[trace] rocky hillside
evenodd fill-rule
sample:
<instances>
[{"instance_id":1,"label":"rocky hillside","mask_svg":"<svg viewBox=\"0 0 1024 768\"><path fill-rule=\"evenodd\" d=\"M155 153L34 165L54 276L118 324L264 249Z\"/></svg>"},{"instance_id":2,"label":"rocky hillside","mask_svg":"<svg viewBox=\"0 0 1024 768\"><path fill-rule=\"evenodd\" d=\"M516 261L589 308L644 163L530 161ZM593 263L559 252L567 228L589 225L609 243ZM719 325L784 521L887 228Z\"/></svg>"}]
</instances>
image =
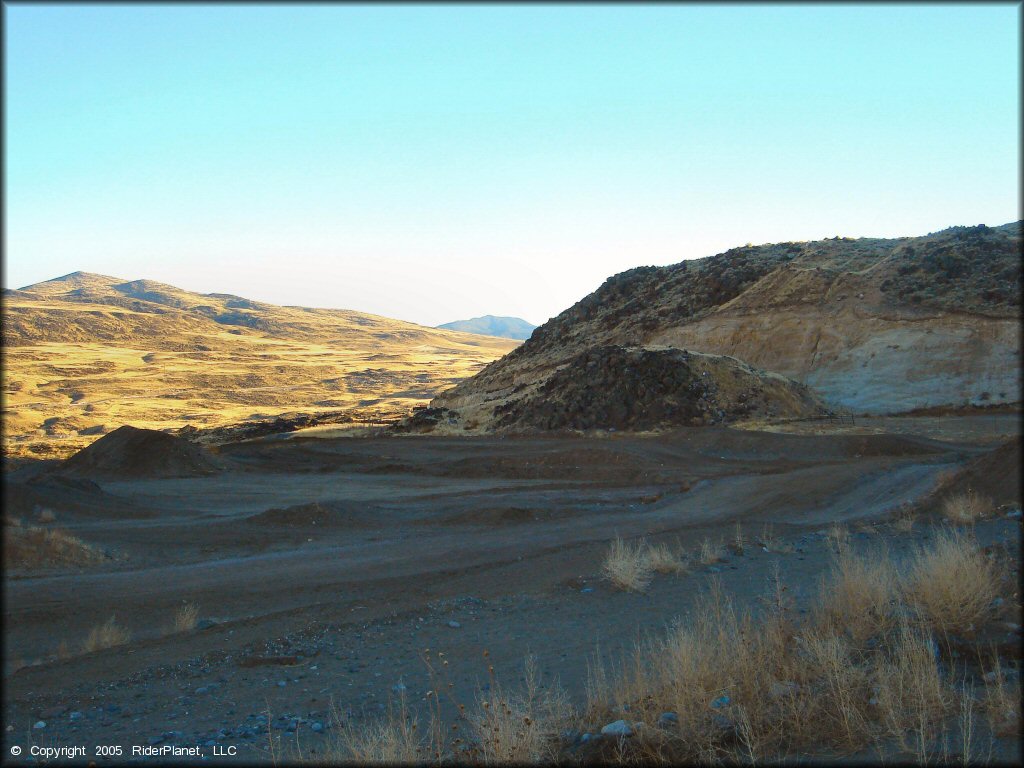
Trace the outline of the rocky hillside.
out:
<instances>
[{"instance_id":1,"label":"rocky hillside","mask_svg":"<svg viewBox=\"0 0 1024 768\"><path fill-rule=\"evenodd\" d=\"M352 412L369 419L398 417L517 346L517 341L435 329L352 311L277 306L224 294L196 294L154 281L133 281L81 272L5 293L3 307L4 380L4 445L7 455L66 456L125 423L152 429L195 427L206 428L308 414Z\"/></svg>"},{"instance_id":2,"label":"rocky hillside","mask_svg":"<svg viewBox=\"0 0 1024 768\"><path fill-rule=\"evenodd\" d=\"M432 406L479 413L485 428L498 426L510 400L548 380L558 369L596 346L666 347L734 357L807 384L831 404L865 412L897 412L928 406L1015 402L1020 399L1020 352L1021 226L1019 222L997 227L956 227L922 237L887 239L837 239L740 247L718 255L664 267L639 267L610 278L596 291L536 330L525 344L434 400Z\"/></svg>"}]
</instances>

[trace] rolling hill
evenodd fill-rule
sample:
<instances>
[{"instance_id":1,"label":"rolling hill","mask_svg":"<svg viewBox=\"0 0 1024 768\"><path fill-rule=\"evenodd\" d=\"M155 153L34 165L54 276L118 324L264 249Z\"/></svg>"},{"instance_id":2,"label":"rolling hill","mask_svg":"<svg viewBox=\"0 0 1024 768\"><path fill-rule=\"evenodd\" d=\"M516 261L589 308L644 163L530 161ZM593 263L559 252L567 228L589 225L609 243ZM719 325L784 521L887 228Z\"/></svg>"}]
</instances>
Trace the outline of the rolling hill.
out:
<instances>
[{"instance_id":1,"label":"rolling hill","mask_svg":"<svg viewBox=\"0 0 1024 768\"><path fill-rule=\"evenodd\" d=\"M65 456L124 424L147 428L213 427L293 413L353 411L367 419L401 415L515 347L518 342L426 327L354 311L275 306L225 294L197 294L161 283L80 272L4 293L3 318L4 371L4 444L7 455Z\"/></svg>"}]
</instances>

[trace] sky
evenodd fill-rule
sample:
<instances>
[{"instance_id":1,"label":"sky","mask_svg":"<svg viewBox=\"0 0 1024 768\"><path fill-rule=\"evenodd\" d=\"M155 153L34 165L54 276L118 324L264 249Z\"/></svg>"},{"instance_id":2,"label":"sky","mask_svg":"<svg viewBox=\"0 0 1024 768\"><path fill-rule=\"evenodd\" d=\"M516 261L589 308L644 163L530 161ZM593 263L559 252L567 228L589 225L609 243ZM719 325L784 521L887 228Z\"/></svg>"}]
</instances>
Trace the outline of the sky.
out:
<instances>
[{"instance_id":1,"label":"sky","mask_svg":"<svg viewBox=\"0 0 1024 768\"><path fill-rule=\"evenodd\" d=\"M132 279L153 279L193 291L230 293L273 303L354 309L430 325L487 314L519 316L539 325L625 269L707 256L742 244L862 236L920 235L954 225L1001 224L1019 219L1019 13L1016 5L595 5L477 6L409 5L5 5L4 287L19 287L79 270Z\"/></svg>"}]
</instances>

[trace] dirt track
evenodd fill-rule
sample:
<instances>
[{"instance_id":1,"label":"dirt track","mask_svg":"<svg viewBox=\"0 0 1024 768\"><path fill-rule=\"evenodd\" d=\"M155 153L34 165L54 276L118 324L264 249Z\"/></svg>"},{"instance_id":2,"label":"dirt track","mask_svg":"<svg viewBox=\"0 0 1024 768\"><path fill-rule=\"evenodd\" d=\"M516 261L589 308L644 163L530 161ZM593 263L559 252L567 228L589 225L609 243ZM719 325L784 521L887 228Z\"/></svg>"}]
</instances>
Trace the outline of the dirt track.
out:
<instances>
[{"instance_id":1,"label":"dirt track","mask_svg":"<svg viewBox=\"0 0 1024 768\"><path fill-rule=\"evenodd\" d=\"M88 541L115 551L122 559L87 573L17 576L6 581L5 618L8 660L50 659L62 639L73 645L113 613L134 633L130 646L26 667L5 678L5 723L20 731L47 714L49 739L59 729L90 741L106 737L142 744L166 731L183 730L167 740L190 744L230 722L232 734L216 743L259 743L239 724L266 707L324 721L328 697L352 711L384 700L401 677L411 689L428 685L418 655L422 645L440 643L468 661L485 646L512 683L524 653L537 650L564 680L579 683L597 632L615 645L627 645L640 627L655 628L677 614L697 584L678 579L655 586L647 596L613 594L597 577L601 555L613 536L662 538L695 549L705 536L726 539L738 519L751 535L767 523L793 542L835 520L877 519L932 490L939 475L984 452L1000 434L1015 434L1017 415L1006 414L997 431L957 430L954 417L915 424L912 434L794 435L707 428L650 437L500 439L494 438L315 439L263 440L226 447L219 454L229 470L206 478L128 479L100 483L115 509L55 509L59 524ZM819 542L800 555L756 554L726 576L750 597L759 593L774 561L799 584L811 584L826 562ZM293 670L237 667L240 655L267 653L270 646L307 656L301 678ZM185 600L195 602L215 627L178 635L165 634L172 611ZM119 709L69 724L67 712L111 703ZM467 693L483 667L467 663L456 689ZM194 689L223 678L223 695L196 695ZM941 428L943 441L927 436ZM987 536L1005 536L997 525ZM446 626L454 616L464 628Z\"/></svg>"}]
</instances>

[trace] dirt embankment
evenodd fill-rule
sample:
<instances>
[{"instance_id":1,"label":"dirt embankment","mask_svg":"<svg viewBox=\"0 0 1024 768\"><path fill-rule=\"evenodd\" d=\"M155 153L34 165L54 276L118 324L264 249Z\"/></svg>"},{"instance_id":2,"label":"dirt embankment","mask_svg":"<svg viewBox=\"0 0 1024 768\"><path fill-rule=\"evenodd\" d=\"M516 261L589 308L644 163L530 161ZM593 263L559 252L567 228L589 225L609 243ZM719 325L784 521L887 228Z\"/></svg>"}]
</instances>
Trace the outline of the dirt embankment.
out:
<instances>
[{"instance_id":1,"label":"dirt embankment","mask_svg":"<svg viewBox=\"0 0 1024 768\"><path fill-rule=\"evenodd\" d=\"M920 504L922 510L928 512L938 511L947 499L965 493L976 493L991 500L996 507L1020 505L1022 500L1022 480L1020 472L1022 453L1022 442L1019 436L977 457L942 483L938 489Z\"/></svg>"}]
</instances>

